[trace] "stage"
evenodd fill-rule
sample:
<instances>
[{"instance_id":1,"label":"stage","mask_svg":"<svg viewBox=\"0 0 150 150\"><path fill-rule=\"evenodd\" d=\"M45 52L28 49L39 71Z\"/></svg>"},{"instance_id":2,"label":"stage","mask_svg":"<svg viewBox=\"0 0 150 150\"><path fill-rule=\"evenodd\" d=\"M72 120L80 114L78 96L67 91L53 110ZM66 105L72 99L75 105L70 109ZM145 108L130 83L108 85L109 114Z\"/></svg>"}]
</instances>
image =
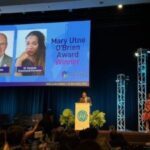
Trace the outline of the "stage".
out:
<instances>
[{"instance_id":1,"label":"stage","mask_svg":"<svg viewBox=\"0 0 150 150\"><path fill-rule=\"evenodd\" d=\"M150 146L150 133L139 132L135 131L120 131L116 133L121 133L123 136L127 141L130 145L139 145L146 146ZM106 137L109 141L110 136L109 138L110 131L106 130L99 130L99 136L102 137Z\"/></svg>"}]
</instances>

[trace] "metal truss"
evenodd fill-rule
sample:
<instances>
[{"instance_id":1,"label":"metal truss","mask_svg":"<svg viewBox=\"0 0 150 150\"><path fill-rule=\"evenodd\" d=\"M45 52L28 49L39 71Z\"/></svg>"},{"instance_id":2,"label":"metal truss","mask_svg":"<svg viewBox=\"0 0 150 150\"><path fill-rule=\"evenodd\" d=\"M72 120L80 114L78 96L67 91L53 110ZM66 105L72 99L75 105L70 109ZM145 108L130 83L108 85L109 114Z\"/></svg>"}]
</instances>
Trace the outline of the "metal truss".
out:
<instances>
[{"instance_id":1,"label":"metal truss","mask_svg":"<svg viewBox=\"0 0 150 150\"><path fill-rule=\"evenodd\" d=\"M126 85L126 78L125 74L119 74L118 73L116 82L117 84L117 130L120 131L125 131L126 126L124 125L126 124L125 121L125 101Z\"/></svg>"},{"instance_id":2,"label":"metal truss","mask_svg":"<svg viewBox=\"0 0 150 150\"><path fill-rule=\"evenodd\" d=\"M137 51L137 85L138 93L137 91L138 99L138 131L141 132L145 131L145 127L144 123L141 118L142 112L143 114L144 104L146 100L147 86L147 50L145 49L139 48Z\"/></svg>"}]
</instances>

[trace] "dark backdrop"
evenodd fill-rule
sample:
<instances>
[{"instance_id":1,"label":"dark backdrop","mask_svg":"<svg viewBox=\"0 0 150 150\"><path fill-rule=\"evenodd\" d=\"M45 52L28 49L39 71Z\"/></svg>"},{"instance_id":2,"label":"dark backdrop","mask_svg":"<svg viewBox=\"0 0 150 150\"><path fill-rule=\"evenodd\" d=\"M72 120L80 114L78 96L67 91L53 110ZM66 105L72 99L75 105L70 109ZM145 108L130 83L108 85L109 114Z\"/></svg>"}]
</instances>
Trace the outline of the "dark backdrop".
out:
<instances>
[{"instance_id":1,"label":"dark backdrop","mask_svg":"<svg viewBox=\"0 0 150 150\"><path fill-rule=\"evenodd\" d=\"M55 112L55 121L58 122L59 116L64 108L71 108L74 112L74 105L81 95L82 91L87 91L88 95L92 98L93 103L92 110L98 109L105 112L107 122L103 128L107 129L109 125L116 125L116 77L118 73L122 73L129 75L130 79L127 85L126 100L126 125L128 130L137 130L137 85L136 59L134 56L134 52L139 48L150 48L150 5L133 5L131 6L125 6L123 10L119 10L115 7L75 10L52 12L46 12L19 14L9 14L0 16L0 24L30 23L39 22L51 22L55 21L78 20L90 19L92 23L91 32L91 46L90 77L91 79L89 88L79 87L0 87L0 114L8 114L12 116L20 114L30 115L36 113L41 113L50 108Z\"/></svg>"}]
</instances>

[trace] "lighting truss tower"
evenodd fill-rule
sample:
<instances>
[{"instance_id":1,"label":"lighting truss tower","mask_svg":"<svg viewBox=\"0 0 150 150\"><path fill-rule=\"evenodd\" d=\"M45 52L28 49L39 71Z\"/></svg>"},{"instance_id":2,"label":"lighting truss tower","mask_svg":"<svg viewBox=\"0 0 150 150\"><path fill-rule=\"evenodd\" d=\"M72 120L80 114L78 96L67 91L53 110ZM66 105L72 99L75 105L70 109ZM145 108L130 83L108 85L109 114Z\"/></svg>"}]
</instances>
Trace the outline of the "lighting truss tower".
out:
<instances>
[{"instance_id":1,"label":"lighting truss tower","mask_svg":"<svg viewBox=\"0 0 150 150\"><path fill-rule=\"evenodd\" d=\"M141 118L142 112L143 114L144 104L146 100L147 86L147 50L145 49L139 48L136 53L137 53L137 84L138 94L137 92L138 98L138 131L141 132L145 131L145 128L144 123Z\"/></svg>"},{"instance_id":2,"label":"lighting truss tower","mask_svg":"<svg viewBox=\"0 0 150 150\"><path fill-rule=\"evenodd\" d=\"M116 82L117 84L117 130L120 131L125 131L125 127L126 129L125 124L125 101L126 85L126 78L125 74L119 74L118 73Z\"/></svg>"}]
</instances>

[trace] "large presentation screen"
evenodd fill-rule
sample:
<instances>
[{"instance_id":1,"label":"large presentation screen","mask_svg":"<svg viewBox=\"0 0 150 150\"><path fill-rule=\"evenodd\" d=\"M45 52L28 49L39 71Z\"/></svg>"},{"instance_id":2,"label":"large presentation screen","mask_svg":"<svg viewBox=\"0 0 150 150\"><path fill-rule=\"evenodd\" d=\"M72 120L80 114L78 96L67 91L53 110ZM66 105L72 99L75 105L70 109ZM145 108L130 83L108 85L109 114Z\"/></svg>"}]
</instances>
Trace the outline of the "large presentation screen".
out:
<instances>
[{"instance_id":1,"label":"large presentation screen","mask_svg":"<svg viewBox=\"0 0 150 150\"><path fill-rule=\"evenodd\" d=\"M46 85L55 86L89 86L89 79L90 45L90 20L84 21L71 21L67 22L45 23L28 24L14 25L0 25L0 86L24 86L33 85L42 86Z\"/></svg>"}]
</instances>

